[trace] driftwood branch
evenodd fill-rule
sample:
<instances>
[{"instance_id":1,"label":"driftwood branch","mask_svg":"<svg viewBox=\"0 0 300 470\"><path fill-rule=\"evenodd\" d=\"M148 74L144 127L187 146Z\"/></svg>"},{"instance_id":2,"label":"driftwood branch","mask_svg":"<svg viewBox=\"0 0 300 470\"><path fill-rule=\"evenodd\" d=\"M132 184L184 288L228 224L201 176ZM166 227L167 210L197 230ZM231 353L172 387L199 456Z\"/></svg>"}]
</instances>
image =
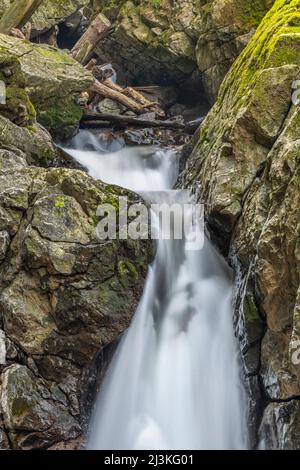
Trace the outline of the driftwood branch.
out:
<instances>
[{"instance_id":1,"label":"driftwood branch","mask_svg":"<svg viewBox=\"0 0 300 470\"><path fill-rule=\"evenodd\" d=\"M104 15L100 13L91 24L72 49L71 54L72 57L79 62L84 65L88 63L91 58L93 51L97 45L108 33L111 27L111 23Z\"/></svg>"},{"instance_id":2,"label":"driftwood branch","mask_svg":"<svg viewBox=\"0 0 300 470\"><path fill-rule=\"evenodd\" d=\"M99 114L95 113L85 112L83 116L82 121L85 127L88 127L90 122L90 126L97 127L102 126L102 122L109 122L114 124L121 128L131 125L138 127L163 128L169 128L174 129L181 130L185 129L185 124L180 123L176 121L164 120L153 120L124 115L106 114L107 113Z\"/></svg>"},{"instance_id":3,"label":"driftwood branch","mask_svg":"<svg viewBox=\"0 0 300 470\"><path fill-rule=\"evenodd\" d=\"M19 28L23 27L30 19L33 14L37 9L43 2L45 0L15 0L11 5L5 12L0 21L0 33L6 34L10 34L12 29Z\"/></svg>"},{"instance_id":4,"label":"driftwood branch","mask_svg":"<svg viewBox=\"0 0 300 470\"><path fill-rule=\"evenodd\" d=\"M100 81L95 81L91 88L91 91L96 93L104 97L109 98L120 103L129 109L137 113L138 114L142 114L144 111L144 107L129 97L125 95L121 92L114 89L104 83L98 82Z\"/></svg>"}]
</instances>

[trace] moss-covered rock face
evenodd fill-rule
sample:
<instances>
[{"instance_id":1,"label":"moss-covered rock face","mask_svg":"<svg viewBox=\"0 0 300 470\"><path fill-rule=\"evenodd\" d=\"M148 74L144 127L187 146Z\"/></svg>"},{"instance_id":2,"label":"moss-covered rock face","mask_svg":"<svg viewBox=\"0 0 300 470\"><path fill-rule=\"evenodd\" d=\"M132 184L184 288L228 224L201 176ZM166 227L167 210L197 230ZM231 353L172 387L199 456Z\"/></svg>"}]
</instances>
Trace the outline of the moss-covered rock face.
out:
<instances>
[{"instance_id":1,"label":"moss-covered rock face","mask_svg":"<svg viewBox=\"0 0 300 470\"><path fill-rule=\"evenodd\" d=\"M172 19L181 12L181 8L173 11L173 16L170 15L172 7L170 0L161 0L158 5L151 1L141 1L135 2L129 1L118 3L115 27L115 33L100 44L98 50L99 55L103 55L118 67L120 74L127 70L132 78L144 83L175 83L189 77L196 68L195 43L183 30L173 28ZM95 2L96 11L104 10L111 19L111 13L116 11L116 2Z\"/></svg>"},{"instance_id":2,"label":"moss-covered rock face","mask_svg":"<svg viewBox=\"0 0 300 470\"><path fill-rule=\"evenodd\" d=\"M16 119L22 118L26 125L32 124L35 119L35 111L31 103L32 102L36 110L38 121L43 125L57 138L69 138L78 126L81 116L81 109L77 102L78 97L81 92L87 89L93 80L91 74L65 53L49 46L35 44L9 36L0 35L0 63L3 56L2 78L7 85L8 98L5 117L9 118L14 106L19 104L22 108L23 113L16 113ZM17 61L15 67L20 67L19 72L13 75L17 77L16 82L5 76L5 63L7 61ZM19 87L21 79L23 88ZM24 86L28 95L24 94Z\"/></svg>"},{"instance_id":3,"label":"moss-covered rock face","mask_svg":"<svg viewBox=\"0 0 300 470\"><path fill-rule=\"evenodd\" d=\"M130 76L144 83L177 83L186 80L199 67L205 89L210 100L215 100L220 84L233 61L246 45L251 35L273 2L264 0L249 1L241 0L211 0L207 1L191 0L172 1L168 0L133 0L117 2L113 0L94 0L94 12L102 11L115 21L115 32L99 45L98 54L118 66L120 73L124 70L128 70Z\"/></svg>"},{"instance_id":4,"label":"moss-covered rock face","mask_svg":"<svg viewBox=\"0 0 300 470\"><path fill-rule=\"evenodd\" d=\"M253 317L253 306L259 306L258 320L265 319L267 330L259 348L260 338L247 344L243 351L249 377L250 389L257 378L257 371L252 370L254 346L263 395L274 402L283 400L287 403L269 405L266 409L260 431L260 438L271 448L300 448L299 433L298 405L292 399L300 395L299 343L300 337L299 308L299 289L300 281L299 266L300 186L299 107L291 102L293 81L300 78L300 23L300 0L277 0L246 48L234 64L222 85L218 100L195 137L194 148L189 162L188 181L200 185L206 206L206 216L209 225L224 252L229 252L235 265L239 264L240 285L245 286L240 294L247 292L244 304L239 306L239 336L247 338ZM248 363L249 354L252 362Z\"/></svg>"},{"instance_id":5,"label":"moss-covered rock face","mask_svg":"<svg viewBox=\"0 0 300 470\"><path fill-rule=\"evenodd\" d=\"M51 163L55 156L55 150L50 136L46 130L41 125L36 122L36 112L31 100L26 89L26 78L21 68L21 64L17 57L8 52L0 48L0 69L1 91L0 116L0 145L2 149L0 160L0 169L5 165L10 163L9 160L3 160L3 156L15 152L17 161L20 154L25 162L40 165L47 165Z\"/></svg>"},{"instance_id":6,"label":"moss-covered rock face","mask_svg":"<svg viewBox=\"0 0 300 470\"><path fill-rule=\"evenodd\" d=\"M200 2L202 5L199 14L196 19L197 30L199 31L199 37L197 41L196 54L197 62L199 69L203 76L203 80L205 88L212 101L216 99L221 84L232 63L248 43L255 30L258 26L268 10L273 4L275 0L216 0Z\"/></svg>"}]
</instances>

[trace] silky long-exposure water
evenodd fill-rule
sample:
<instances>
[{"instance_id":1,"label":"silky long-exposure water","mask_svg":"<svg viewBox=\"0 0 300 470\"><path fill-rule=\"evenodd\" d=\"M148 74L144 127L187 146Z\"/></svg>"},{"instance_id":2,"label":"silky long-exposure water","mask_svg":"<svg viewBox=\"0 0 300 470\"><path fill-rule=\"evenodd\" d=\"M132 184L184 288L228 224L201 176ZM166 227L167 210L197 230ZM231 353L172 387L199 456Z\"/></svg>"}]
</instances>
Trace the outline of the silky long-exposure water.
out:
<instances>
[{"instance_id":1,"label":"silky long-exposure water","mask_svg":"<svg viewBox=\"0 0 300 470\"><path fill-rule=\"evenodd\" d=\"M158 240L156 259L149 270L143 295L131 325L122 337L102 385L90 428L89 449L119 449L176 450L183 449L247 449L247 436L245 414L246 404L240 374L237 343L233 329L233 315L232 302L233 286L231 274L225 263L206 237L203 250L195 251L186 251L186 240ZM109 154L105 152L92 134L84 132L74 140L74 149L67 150L77 161L86 167L92 176L105 182L121 186L147 196L151 200L162 199L174 194L175 203L179 192L169 193L177 179L177 159L172 151L157 150L141 148L125 149ZM86 150L87 141L90 145L90 150Z\"/></svg>"}]
</instances>

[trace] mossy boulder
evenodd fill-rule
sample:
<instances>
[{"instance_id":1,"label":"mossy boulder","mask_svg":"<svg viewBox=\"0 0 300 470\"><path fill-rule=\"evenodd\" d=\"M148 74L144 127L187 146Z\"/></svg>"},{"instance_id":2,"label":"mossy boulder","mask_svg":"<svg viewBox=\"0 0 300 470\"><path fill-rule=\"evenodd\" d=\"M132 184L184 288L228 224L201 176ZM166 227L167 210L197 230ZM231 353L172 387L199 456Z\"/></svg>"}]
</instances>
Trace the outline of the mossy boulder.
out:
<instances>
[{"instance_id":1,"label":"mossy boulder","mask_svg":"<svg viewBox=\"0 0 300 470\"><path fill-rule=\"evenodd\" d=\"M109 240L104 242L97 237L97 207L102 203L118 204L118 196L125 195L125 191L94 180L82 171L58 168L45 169L27 166L23 152L0 151L0 324L4 333L11 343L4 356L5 369L0 365L0 413L4 420L4 427L9 434L11 444L15 449L44 448L61 441L72 439L83 433L86 423L87 401L81 409L82 396L89 388L94 378L94 362L102 349L116 341L129 325L140 297L151 254L147 242ZM136 196L126 192L130 200ZM23 367L15 363L22 359Z\"/></svg>"},{"instance_id":2,"label":"mossy boulder","mask_svg":"<svg viewBox=\"0 0 300 470\"><path fill-rule=\"evenodd\" d=\"M261 440L261 449L282 450L298 450L300 446L300 401L295 399L287 403L275 403L269 404L265 412L263 420L260 427L259 433Z\"/></svg>"},{"instance_id":3,"label":"mossy boulder","mask_svg":"<svg viewBox=\"0 0 300 470\"><path fill-rule=\"evenodd\" d=\"M300 60L299 51L300 25L299 0L277 0L259 27L248 45L234 64L221 87L218 100L194 138L194 149L190 157L187 173L189 182L201 186L202 197L206 208L206 218L211 231L224 253L229 254L240 278L245 279L251 272L252 280L251 299L246 296L240 311L238 327L251 332L254 305L259 309L259 318L266 320L267 331L262 340L258 372L263 389L263 395L272 401L291 400L300 394L300 371L295 356L300 335L299 310L299 265L300 187L299 108L291 101L293 81L300 78ZM291 415L289 419L289 438L285 441L283 421L277 418L273 423L273 432L282 448L297 448L300 421ZM269 419L277 413L277 408L268 407L264 416L260 437L270 443L266 435ZM246 295L247 291L239 292L240 296Z\"/></svg>"},{"instance_id":4,"label":"mossy boulder","mask_svg":"<svg viewBox=\"0 0 300 470\"><path fill-rule=\"evenodd\" d=\"M2 57L17 61L20 68L18 75L28 95L29 99L24 94L24 90L20 88L16 89L18 84L10 83L10 77L6 78L2 72L3 80L7 83L8 99L8 105L19 100L25 109L27 120L27 124L31 124L35 118L35 113L32 102L35 108L38 122L44 125L56 138L66 138L73 134L81 118L81 109L77 102L80 93L88 88L93 80L92 75L67 54L52 47L44 45L34 44L27 41L12 37L0 35L0 52ZM5 117L9 116L9 105ZM18 116L20 120L20 112Z\"/></svg>"},{"instance_id":5,"label":"mossy boulder","mask_svg":"<svg viewBox=\"0 0 300 470\"><path fill-rule=\"evenodd\" d=\"M21 65L17 58L0 50L0 69L1 91L0 114L16 124L22 126L29 126L35 123L36 117L36 113L33 105L25 89L25 78L21 70Z\"/></svg>"},{"instance_id":6,"label":"mossy boulder","mask_svg":"<svg viewBox=\"0 0 300 470\"><path fill-rule=\"evenodd\" d=\"M40 166L47 166L51 164L56 156L56 152L50 135L40 124L36 123L28 127L20 127L0 115L0 144L2 148L10 151L10 155L13 155L17 163L21 158L26 162ZM8 165L12 168L14 166L10 159L7 159L3 164L3 165ZM0 171L2 166L0 158Z\"/></svg>"}]
</instances>

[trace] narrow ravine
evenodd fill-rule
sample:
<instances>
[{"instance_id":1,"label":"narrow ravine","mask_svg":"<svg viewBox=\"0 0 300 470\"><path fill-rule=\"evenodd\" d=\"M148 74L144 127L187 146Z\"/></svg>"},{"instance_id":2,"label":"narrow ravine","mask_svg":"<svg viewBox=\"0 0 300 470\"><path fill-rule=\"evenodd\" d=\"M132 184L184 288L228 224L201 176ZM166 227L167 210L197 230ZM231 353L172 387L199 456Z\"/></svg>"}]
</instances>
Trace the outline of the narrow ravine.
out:
<instances>
[{"instance_id":1,"label":"narrow ravine","mask_svg":"<svg viewBox=\"0 0 300 470\"><path fill-rule=\"evenodd\" d=\"M231 273L206 237L203 249L196 251L187 250L187 240L158 240L156 259L149 270L143 296L130 327L124 334L111 363L101 388L90 427L88 448L95 449L245 449L248 445L246 419L246 401L243 390L237 343L233 332L232 285ZM172 150L156 150L152 148L126 148L111 154L105 152L92 134L84 132L74 140L74 148L68 151L77 161L88 169L90 175L107 183L119 185L142 195L149 202L186 203L186 192L171 191L177 179L178 173L177 158ZM89 142L91 151L84 150Z\"/></svg>"}]
</instances>

